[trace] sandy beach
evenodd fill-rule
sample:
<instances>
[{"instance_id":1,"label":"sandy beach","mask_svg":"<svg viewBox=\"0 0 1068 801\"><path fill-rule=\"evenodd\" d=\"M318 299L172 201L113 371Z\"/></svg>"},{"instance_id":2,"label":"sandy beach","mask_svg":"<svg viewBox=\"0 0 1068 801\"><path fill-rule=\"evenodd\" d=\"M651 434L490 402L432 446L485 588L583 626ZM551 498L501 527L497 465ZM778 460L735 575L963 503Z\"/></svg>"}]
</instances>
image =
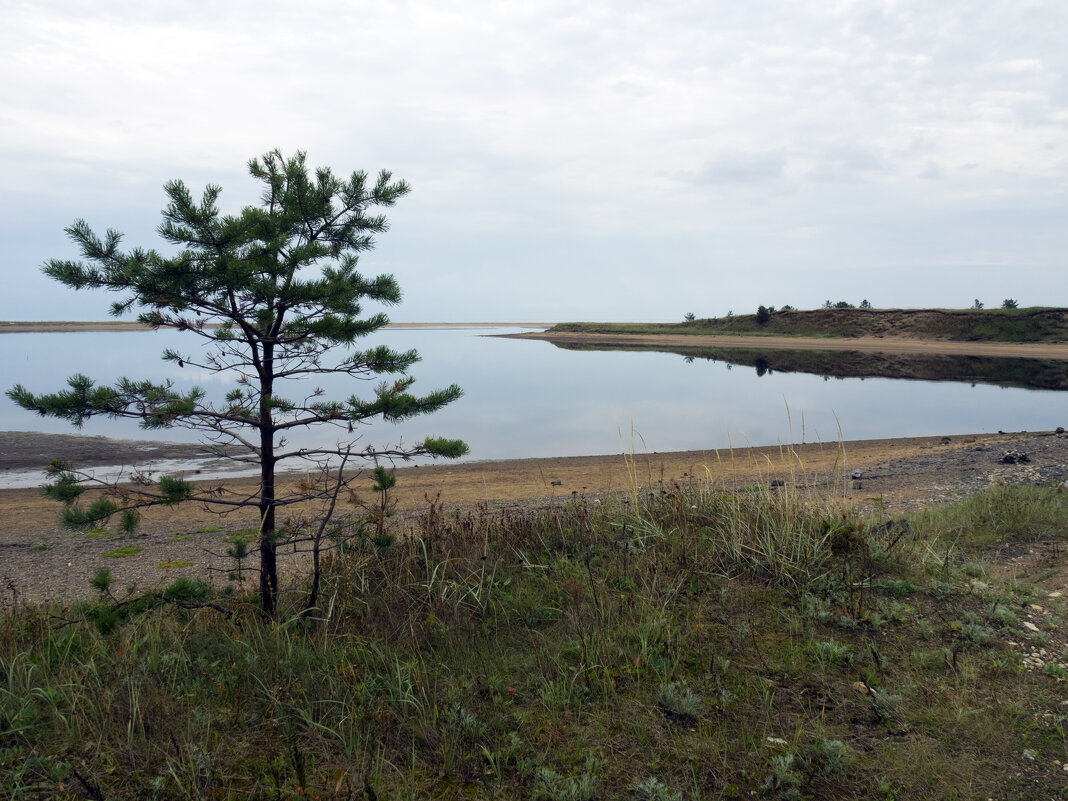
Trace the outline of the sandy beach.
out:
<instances>
[{"instance_id":1,"label":"sandy beach","mask_svg":"<svg viewBox=\"0 0 1068 801\"><path fill-rule=\"evenodd\" d=\"M431 499L440 501L448 512L482 508L490 513L582 501L593 503L608 498L629 499L680 487L710 487L727 490L760 486L775 492L800 492L892 516L912 507L949 501L993 483L1053 484L1068 478L1068 434L1044 431L795 444L713 450L481 462L398 468L395 494L399 512L392 522L402 533L414 527ZM138 534L103 536L63 530L57 522L58 504L43 497L37 489L0 490L0 554L0 603L73 599L90 593L88 581L99 566L109 567L122 587L134 584L143 589L163 585L184 574L221 578L233 563L226 556L226 532L256 526L255 509L243 510L223 518L194 504L148 510ZM127 558L107 558L103 555L125 545L141 549ZM255 483L247 479L232 479L225 486L252 491ZM1005 462L1007 452L1027 453L1027 462ZM339 511L341 519L361 515L360 509L350 506ZM106 449L111 441L93 437L97 449ZM299 477L282 478L283 489ZM103 463L114 455L99 453Z\"/></svg>"},{"instance_id":2,"label":"sandy beach","mask_svg":"<svg viewBox=\"0 0 1068 801\"><path fill-rule=\"evenodd\" d=\"M871 353L905 353L1055 359L1068 359L1068 344L1032 343L1015 343L976 341L925 340L901 337L813 338L796 337L693 335L563 333L544 331L535 331L502 335L509 338L542 340L583 345L612 345L662 347L771 349L829 351L855 351Z\"/></svg>"}]
</instances>

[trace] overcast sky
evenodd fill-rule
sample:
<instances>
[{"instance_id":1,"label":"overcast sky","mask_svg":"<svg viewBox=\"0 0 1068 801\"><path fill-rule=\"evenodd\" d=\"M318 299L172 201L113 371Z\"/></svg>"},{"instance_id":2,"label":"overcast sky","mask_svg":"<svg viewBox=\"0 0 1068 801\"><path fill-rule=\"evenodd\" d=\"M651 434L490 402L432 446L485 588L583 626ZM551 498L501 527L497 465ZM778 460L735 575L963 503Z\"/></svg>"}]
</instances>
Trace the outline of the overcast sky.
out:
<instances>
[{"instance_id":1,"label":"overcast sky","mask_svg":"<svg viewBox=\"0 0 1068 801\"><path fill-rule=\"evenodd\" d=\"M414 189L391 213L391 229L362 261L367 273L394 272L406 295L392 319L447 321L671 320L754 311L758 304L812 308L828 299L887 306L997 306L1008 296L1025 305L1068 305L1068 3L1020 0L600 2L323 1L101 2L0 0L0 264L5 280L0 319L105 319L110 296L74 292L39 276L44 260L78 256L61 231L76 218L124 232L126 245L156 246L163 182L180 177L198 194L206 182L222 184L224 209L236 210L259 199L245 168L249 158L274 148L308 151L309 162L339 171L390 169Z\"/></svg>"}]
</instances>

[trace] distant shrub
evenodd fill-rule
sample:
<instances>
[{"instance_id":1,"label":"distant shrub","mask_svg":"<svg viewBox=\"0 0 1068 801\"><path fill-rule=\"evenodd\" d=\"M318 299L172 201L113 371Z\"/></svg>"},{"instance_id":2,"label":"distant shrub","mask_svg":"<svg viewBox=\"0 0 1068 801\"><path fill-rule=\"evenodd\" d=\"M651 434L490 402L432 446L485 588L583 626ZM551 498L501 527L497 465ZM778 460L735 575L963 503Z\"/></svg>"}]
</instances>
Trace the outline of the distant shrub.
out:
<instances>
[{"instance_id":1,"label":"distant shrub","mask_svg":"<svg viewBox=\"0 0 1068 801\"><path fill-rule=\"evenodd\" d=\"M765 325L770 321L772 310L763 305L760 305L757 310L756 316L756 320L759 325Z\"/></svg>"},{"instance_id":2,"label":"distant shrub","mask_svg":"<svg viewBox=\"0 0 1068 801\"><path fill-rule=\"evenodd\" d=\"M1018 303L1016 299L1007 298L1002 301L1001 308L1004 309L1018 309Z\"/></svg>"}]
</instances>

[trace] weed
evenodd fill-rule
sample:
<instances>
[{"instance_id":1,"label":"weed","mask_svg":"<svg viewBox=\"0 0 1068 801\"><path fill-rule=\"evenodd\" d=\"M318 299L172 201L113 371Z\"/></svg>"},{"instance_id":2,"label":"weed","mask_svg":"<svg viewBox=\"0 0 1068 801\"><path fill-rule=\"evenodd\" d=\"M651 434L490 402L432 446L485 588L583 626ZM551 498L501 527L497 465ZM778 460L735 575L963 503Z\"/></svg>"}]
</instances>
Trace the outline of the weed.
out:
<instances>
[{"instance_id":1,"label":"weed","mask_svg":"<svg viewBox=\"0 0 1068 801\"><path fill-rule=\"evenodd\" d=\"M681 793L674 792L664 783L654 776L651 776L643 782L633 785L631 789L633 801L684 801Z\"/></svg>"},{"instance_id":2,"label":"weed","mask_svg":"<svg viewBox=\"0 0 1068 801\"><path fill-rule=\"evenodd\" d=\"M124 558L136 555L141 552L142 548L139 546L127 545L105 552L102 556L106 558Z\"/></svg>"},{"instance_id":3,"label":"weed","mask_svg":"<svg viewBox=\"0 0 1068 801\"><path fill-rule=\"evenodd\" d=\"M1056 663L1048 662L1043 666L1043 672L1047 675L1062 681L1068 679L1068 670Z\"/></svg>"},{"instance_id":4,"label":"weed","mask_svg":"<svg viewBox=\"0 0 1068 801\"><path fill-rule=\"evenodd\" d=\"M850 646L832 639L825 641L809 641L809 651L822 668L849 664L853 658L853 650Z\"/></svg>"},{"instance_id":5,"label":"weed","mask_svg":"<svg viewBox=\"0 0 1068 801\"><path fill-rule=\"evenodd\" d=\"M683 681L665 683L661 688L658 699L658 705L668 716L680 720L690 720L696 718L700 712L701 705L699 697L693 693Z\"/></svg>"},{"instance_id":6,"label":"weed","mask_svg":"<svg viewBox=\"0 0 1068 801\"><path fill-rule=\"evenodd\" d=\"M1018 619L1016 614L1012 610L995 600L991 604L987 612L987 620L1000 627L1009 627L1015 625Z\"/></svg>"}]
</instances>

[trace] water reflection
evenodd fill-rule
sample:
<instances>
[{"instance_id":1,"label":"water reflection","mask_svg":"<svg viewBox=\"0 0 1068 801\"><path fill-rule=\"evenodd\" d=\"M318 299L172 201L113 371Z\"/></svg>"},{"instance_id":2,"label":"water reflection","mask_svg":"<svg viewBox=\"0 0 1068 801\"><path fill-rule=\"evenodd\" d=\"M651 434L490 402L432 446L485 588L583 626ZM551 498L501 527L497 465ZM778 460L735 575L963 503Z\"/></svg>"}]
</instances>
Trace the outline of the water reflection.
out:
<instances>
[{"instance_id":1,"label":"water reflection","mask_svg":"<svg viewBox=\"0 0 1068 801\"><path fill-rule=\"evenodd\" d=\"M939 354L893 354L849 351L778 350L711 347L674 347L639 345L617 345L554 343L558 347L569 350L612 351L649 351L679 354L688 363L703 361L753 367L758 377L776 373L804 373L822 376L826 380L852 378L885 378L978 384L1039 390L1068 390L1068 360L1001 357L985 357Z\"/></svg>"}]
</instances>

